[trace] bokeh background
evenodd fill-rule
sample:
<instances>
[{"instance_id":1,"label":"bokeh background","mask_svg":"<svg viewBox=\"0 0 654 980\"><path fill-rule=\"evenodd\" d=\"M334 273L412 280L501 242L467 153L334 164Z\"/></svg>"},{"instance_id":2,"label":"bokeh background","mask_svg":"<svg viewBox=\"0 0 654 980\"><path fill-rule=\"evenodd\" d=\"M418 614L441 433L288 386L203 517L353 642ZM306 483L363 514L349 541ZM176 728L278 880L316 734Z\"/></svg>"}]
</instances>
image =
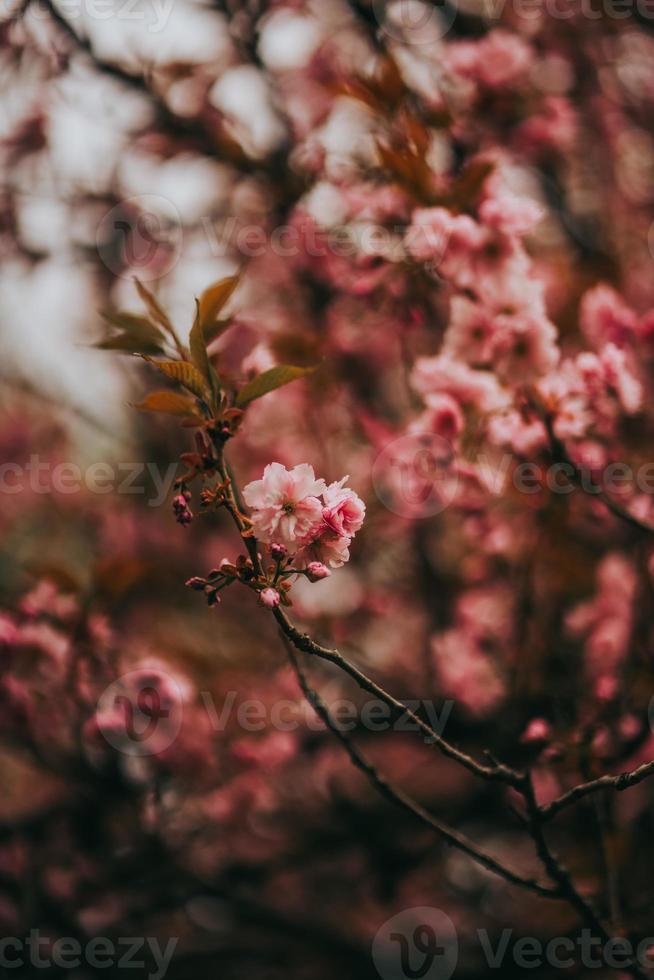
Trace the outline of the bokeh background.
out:
<instances>
[{"instance_id":1,"label":"bokeh background","mask_svg":"<svg viewBox=\"0 0 654 980\"><path fill-rule=\"evenodd\" d=\"M446 719L446 736L475 754L486 748L518 765L532 764L543 801L577 781L635 766L653 756L650 723L652 582L649 543L594 500L490 493L428 512L379 491L374 465L393 439L414 439L420 400L408 380L416 357L437 352L448 317L438 268L414 263L403 242L414 208L438 203L473 214L483 181L496 165L511 190L544 211L527 244L565 350L579 349L581 298L600 282L617 291L595 315L597 348L635 333L646 407L622 424L609 458L642 464L651 450L650 392L654 290L654 12L646 4L329 0L4 0L0 25L0 371L1 377L0 612L0 917L4 936L93 937L149 936L178 942L166 976L402 980L396 964L372 957L372 939L393 915L424 906L445 911L459 935L457 978L493 977L476 931L548 939L576 934L580 923L568 906L519 891L480 868L381 797L306 709L270 618L244 589L210 610L183 583L239 551L233 531L219 513L179 528L170 511L172 469L193 438L175 419L140 414L133 406L155 382L151 368L125 354L100 349L108 310L144 314L133 277L153 291L184 335L192 324L195 297L217 278L243 272L228 311L233 324L212 349L222 372L241 379L277 363L322 364L318 373L254 404L232 449L232 462L242 484L259 476L268 461L309 462L329 481L349 475L369 511L349 564L319 584L297 583L293 613L316 636L337 645L400 697L424 700ZM647 936L653 866L651 794L645 785L565 813L551 835L573 873L625 937ZM504 792L476 780L408 731L375 733L358 723L355 737L383 770L442 818L530 874L539 871L534 848ZM110 737L97 700L124 675L121 692L153 684L165 699L172 727L148 754ZM336 670L313 664L311 676L327 701L366 701ZM78 977L123 973L84 964L71 970L51 964L47 973ZM264 711L264 727L244 725L237 705L254 699ZM291 703L291 731L270 721L279 702ZM503 980L525 975L509 954L500 969ZM469 445L484 448L479 425L470 426ZM559 976L562 970L545 964L532 975ZM564 974L587 976L578 961ZM524 442L519 459L539 453Z\"/></svg>"}]
</instances>

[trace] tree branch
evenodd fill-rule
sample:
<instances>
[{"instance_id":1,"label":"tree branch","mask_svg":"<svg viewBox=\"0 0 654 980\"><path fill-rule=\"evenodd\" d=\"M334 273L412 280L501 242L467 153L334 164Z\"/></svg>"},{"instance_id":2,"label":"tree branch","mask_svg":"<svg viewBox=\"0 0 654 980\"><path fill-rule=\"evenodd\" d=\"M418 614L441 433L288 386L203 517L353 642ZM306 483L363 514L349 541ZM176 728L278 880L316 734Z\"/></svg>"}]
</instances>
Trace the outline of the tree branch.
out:
<instances>
[{"instance_id":1,"label":"tree branch","mask_svg":"<svg viewBox=\"0 0 654 980\"><path fill-rule=\"evenodd\" d=\"M384 777L353 744L346 734L337 726L319 695L310 685L287 636L282 631L282 638L292 665L304 695L327 727L341 742L354 765L367 776L370 782L382 796L411 813L440 835L450 844L466 854L479 864L510 883L527 889L543 897L558 900L561 896L559 890L525 877L504 865L491 855L480 849L467 836L437 820L432 814Z\"/></svg>"},{"instance_id":2,"label":"tree branch","mask_svg":"<svg viewBox=\"0 0 654 980\"><path fill-rule=\"evenodd\" d=\"M613 776L605 775L596 779L577 785L547 805L540 807L541 816L545 820L549 820L562 810L575 803L587 796L605 789L611 789L621 792L641 782L654 774L654 761L650 761L632 771Z\"/></svg>"}]
</instances>

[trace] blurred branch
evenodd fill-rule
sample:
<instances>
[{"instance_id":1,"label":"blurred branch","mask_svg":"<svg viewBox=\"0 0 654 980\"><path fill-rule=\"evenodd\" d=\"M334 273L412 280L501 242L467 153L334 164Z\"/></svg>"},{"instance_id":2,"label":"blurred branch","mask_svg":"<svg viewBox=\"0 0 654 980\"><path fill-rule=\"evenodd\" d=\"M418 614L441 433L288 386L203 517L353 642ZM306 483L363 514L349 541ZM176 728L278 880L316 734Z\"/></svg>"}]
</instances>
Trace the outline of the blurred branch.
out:
<instances>
[{"instance_id":1,"label":"blurred branch","mask_svg":"<svg viewBox=\"0 0 654 980\"><path fill-rule=\"evenodd\" d=\"M532 406L535 407L546 428L550 444L552 456L555 461L565 465L572 480L582 491L589 493L584 485L583 472L580 467L575 464L569 455L563 441L556 436L553 425L553 419L551 413L545 412L532 401ZM602 489L598 487L595 496L603 503L612 514L634 529L649 535L654 534L654 527L641 520L619 504Z\"/></svg>"},{"instance_id":2,"label":"blurred branch","mask_svg":"<svg viewBox=\"0 0 654 980\"><path fill-rule=\"evenodd\" d=\"M605 775L596 779L577 785L550 803L540 808L543 819L548 820L564 809L585 797L605 789L611 789L621 792L641 782L654 774L654 761L650 761L632 771L623 773L615 776Z\"/></svg>"},{"instance_id":3,"label":"blurred branch","mask_svg":"<svg viewBox=\"0 0 654 980\"><path fill-rule=\"evenodd\" d=\"M51 411L56 411L73 417L76 421L80 422L100 435L118 444L124 445L125 440L117 435L115 431L107 427L98 419L86 412L78 406L64 402L49 395L45 392L34 387L30 382L23 378L11 378L0 374L0 390L4 388L14 391L17 395L26 397L44 404Z\"/></svg>"},{"instance_id":4,"label":"blurred branch","mask_svg":"<svg viewBox=\"0 0 654 980\"><path fill-rule=\"evenodd\" d=\"M589 901L584 898L575 885L569 872L550 848L544 833L542 810L537 802L531 777L527 776L521 789L527 808L529 827L540 858L550 877L559 887L560 893L578 913L583 921L587 923L606 944L613 940L611 934ZM646 980L648 974L635 962L620 968L640 980Z\"/></svg>"},{"instance_id":5,"label":"blurred branch","mask_svg":"<svg viewBox=\"0 0 654 980\"><path fill-rule=\"evenodd\" d=\"M88 56L98 71L127 86L150 101L156 111L158 125L175 137L191 141L197 152L222 160L244 174L254 174L268 177L273 185L276 181L284 187L290 182L281 178L287 170L287 148L283 147L262 161L253 160L243 152L231 153L221 143L217 126L203 120L201 116L190 118L180 117L169 108L160 94L156 92L148 82L145 74L125 68L98 55L89 39L79 34L57 7L54 0L39 0L53 21L75 46L80 51ZM290 189L291 195L298 193L294 187Z\"/></svg>"}]
</instances>

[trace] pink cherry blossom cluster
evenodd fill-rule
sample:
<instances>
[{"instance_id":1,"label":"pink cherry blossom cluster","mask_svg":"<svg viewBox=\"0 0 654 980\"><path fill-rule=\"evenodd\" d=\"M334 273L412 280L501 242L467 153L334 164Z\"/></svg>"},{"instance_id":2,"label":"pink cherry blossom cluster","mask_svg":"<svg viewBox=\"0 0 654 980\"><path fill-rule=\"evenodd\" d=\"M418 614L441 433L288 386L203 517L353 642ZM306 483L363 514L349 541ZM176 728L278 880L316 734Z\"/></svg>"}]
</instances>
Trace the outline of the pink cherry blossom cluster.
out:
<instances>
[{"instance_id":1,"label":"pink cherry blossom cluster","mask_svg":"<svg viewBox=\"0 0 654 980\"><path fill-rule=\"evenodd\" d=\"M308 464L298 464L291 471L277 461L266 465L262 478L248 484L243 491L244 500L251 510L254 530L257 538L275 548L283 547L293 559L294 568L309 570L315 576L317 564L333 568L341 567L350 557L349 547L353 538L362 526L365 515L365 504L353 490L345 486L348 477L327 485L323 479L316 479L313 468Z\"/></svg>"}]
</instances>

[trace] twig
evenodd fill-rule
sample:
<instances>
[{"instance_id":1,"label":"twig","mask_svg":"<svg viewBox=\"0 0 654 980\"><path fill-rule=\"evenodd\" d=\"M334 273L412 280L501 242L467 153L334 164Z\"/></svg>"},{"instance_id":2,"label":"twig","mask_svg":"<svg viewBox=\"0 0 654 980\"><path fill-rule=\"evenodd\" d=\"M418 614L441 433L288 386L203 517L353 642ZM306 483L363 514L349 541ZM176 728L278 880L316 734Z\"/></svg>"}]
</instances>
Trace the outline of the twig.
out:
<instances>
[{"instance_id":1,"label":"twig","mask_svg":"<svg viewBox=\"0 0 654 980\"><path fill-rule=\"evenodd\" d=\"M511 883L525 888L543 897L557 899L561 897L559 890L523 876L504 865L495 858L479 848L468 837L441 822L402 790L390 783L354 745L347 735L336 724L318 693L310 686L291 643L283 632L282 638L287 650L289 658L305 697L328 728L341 742L354 765L365 774L371 783L385 798L413 814L444 838L448 843L465 853L482 866Z\"/></svg>"},{"instance_id":2,"label":"twig","mask_svg":"<svg viewBox=\"0 0 654 980\"><path fill-rule=\"evenodd\" d=\"M558 886L561 894L604 943L610 942L612 938L610 932L590 902L583 897L575 885L569 872L550 848L544 833L542 811L537 802L531 778L529 774L525 779L521 791L527 807L529 826L539 856L550 877ZM647 974L633 961L629 966L623 966L624 970L640 980L647 980Z\"/></svg>"},{"instance_id":3,"label":"twig","mask_svg":"<svg viewBox=\"0 0 654 980\"><path fill-rule=\"evenodd\" d=\"M334 664L341 669L356 682L361 689L374 696L398 713L407 717L417 726L430 743L436 745L444 755L458 762L465 768L479 777L491 781L498 781L516 788L521 784L522 775L506 765L499 763L485 765L451 744L403 703L377 684L337 650L325 647L312 639L309 635L298 630L290 621L283 610L278 607L272 611L282 631L285 635L298 650Z\"/></svg>"},{"instance_id":4,"label":"twig","mask_svg":"<svg viewBox=\"0 0 654 980\"><path fill-rule=\"evenodd\" d=\"M577 785L548 804L540 807L541 816L546 822L562 810L591 794L607 789L612 789L619 792L623 791L641 782L654 774L654 760L644 764L632 771L613 776L605 775L596 779Z\"/></svg>"},{"instance_id":5,"label":"twig","mask_svg":"<svg viewBox=\"0 0 654 980\"><path fill-rule=\"evenodd\" d=\"M215 121L210 119L181 117L171 110L163 99L149 84L143 73L130 70L99 56L88 39L78 33L65 16L58 9L53 0L35 0L42 4L52 20L76 47L90 58L95 69L105 75L111 77L147 98L156 110L157 120L161 127L182 140L191 141L198 152L220 159L221 149L226 162L236 170L248 175L255 174L270 179L271 186L276 182L283 183L282 166L287 164L288 147L284 147L264 160L253 160L243 152L229 152L229 148L221 145ZM297 191L291 197L297 197Z\"/></svg>"}]
</instances>

